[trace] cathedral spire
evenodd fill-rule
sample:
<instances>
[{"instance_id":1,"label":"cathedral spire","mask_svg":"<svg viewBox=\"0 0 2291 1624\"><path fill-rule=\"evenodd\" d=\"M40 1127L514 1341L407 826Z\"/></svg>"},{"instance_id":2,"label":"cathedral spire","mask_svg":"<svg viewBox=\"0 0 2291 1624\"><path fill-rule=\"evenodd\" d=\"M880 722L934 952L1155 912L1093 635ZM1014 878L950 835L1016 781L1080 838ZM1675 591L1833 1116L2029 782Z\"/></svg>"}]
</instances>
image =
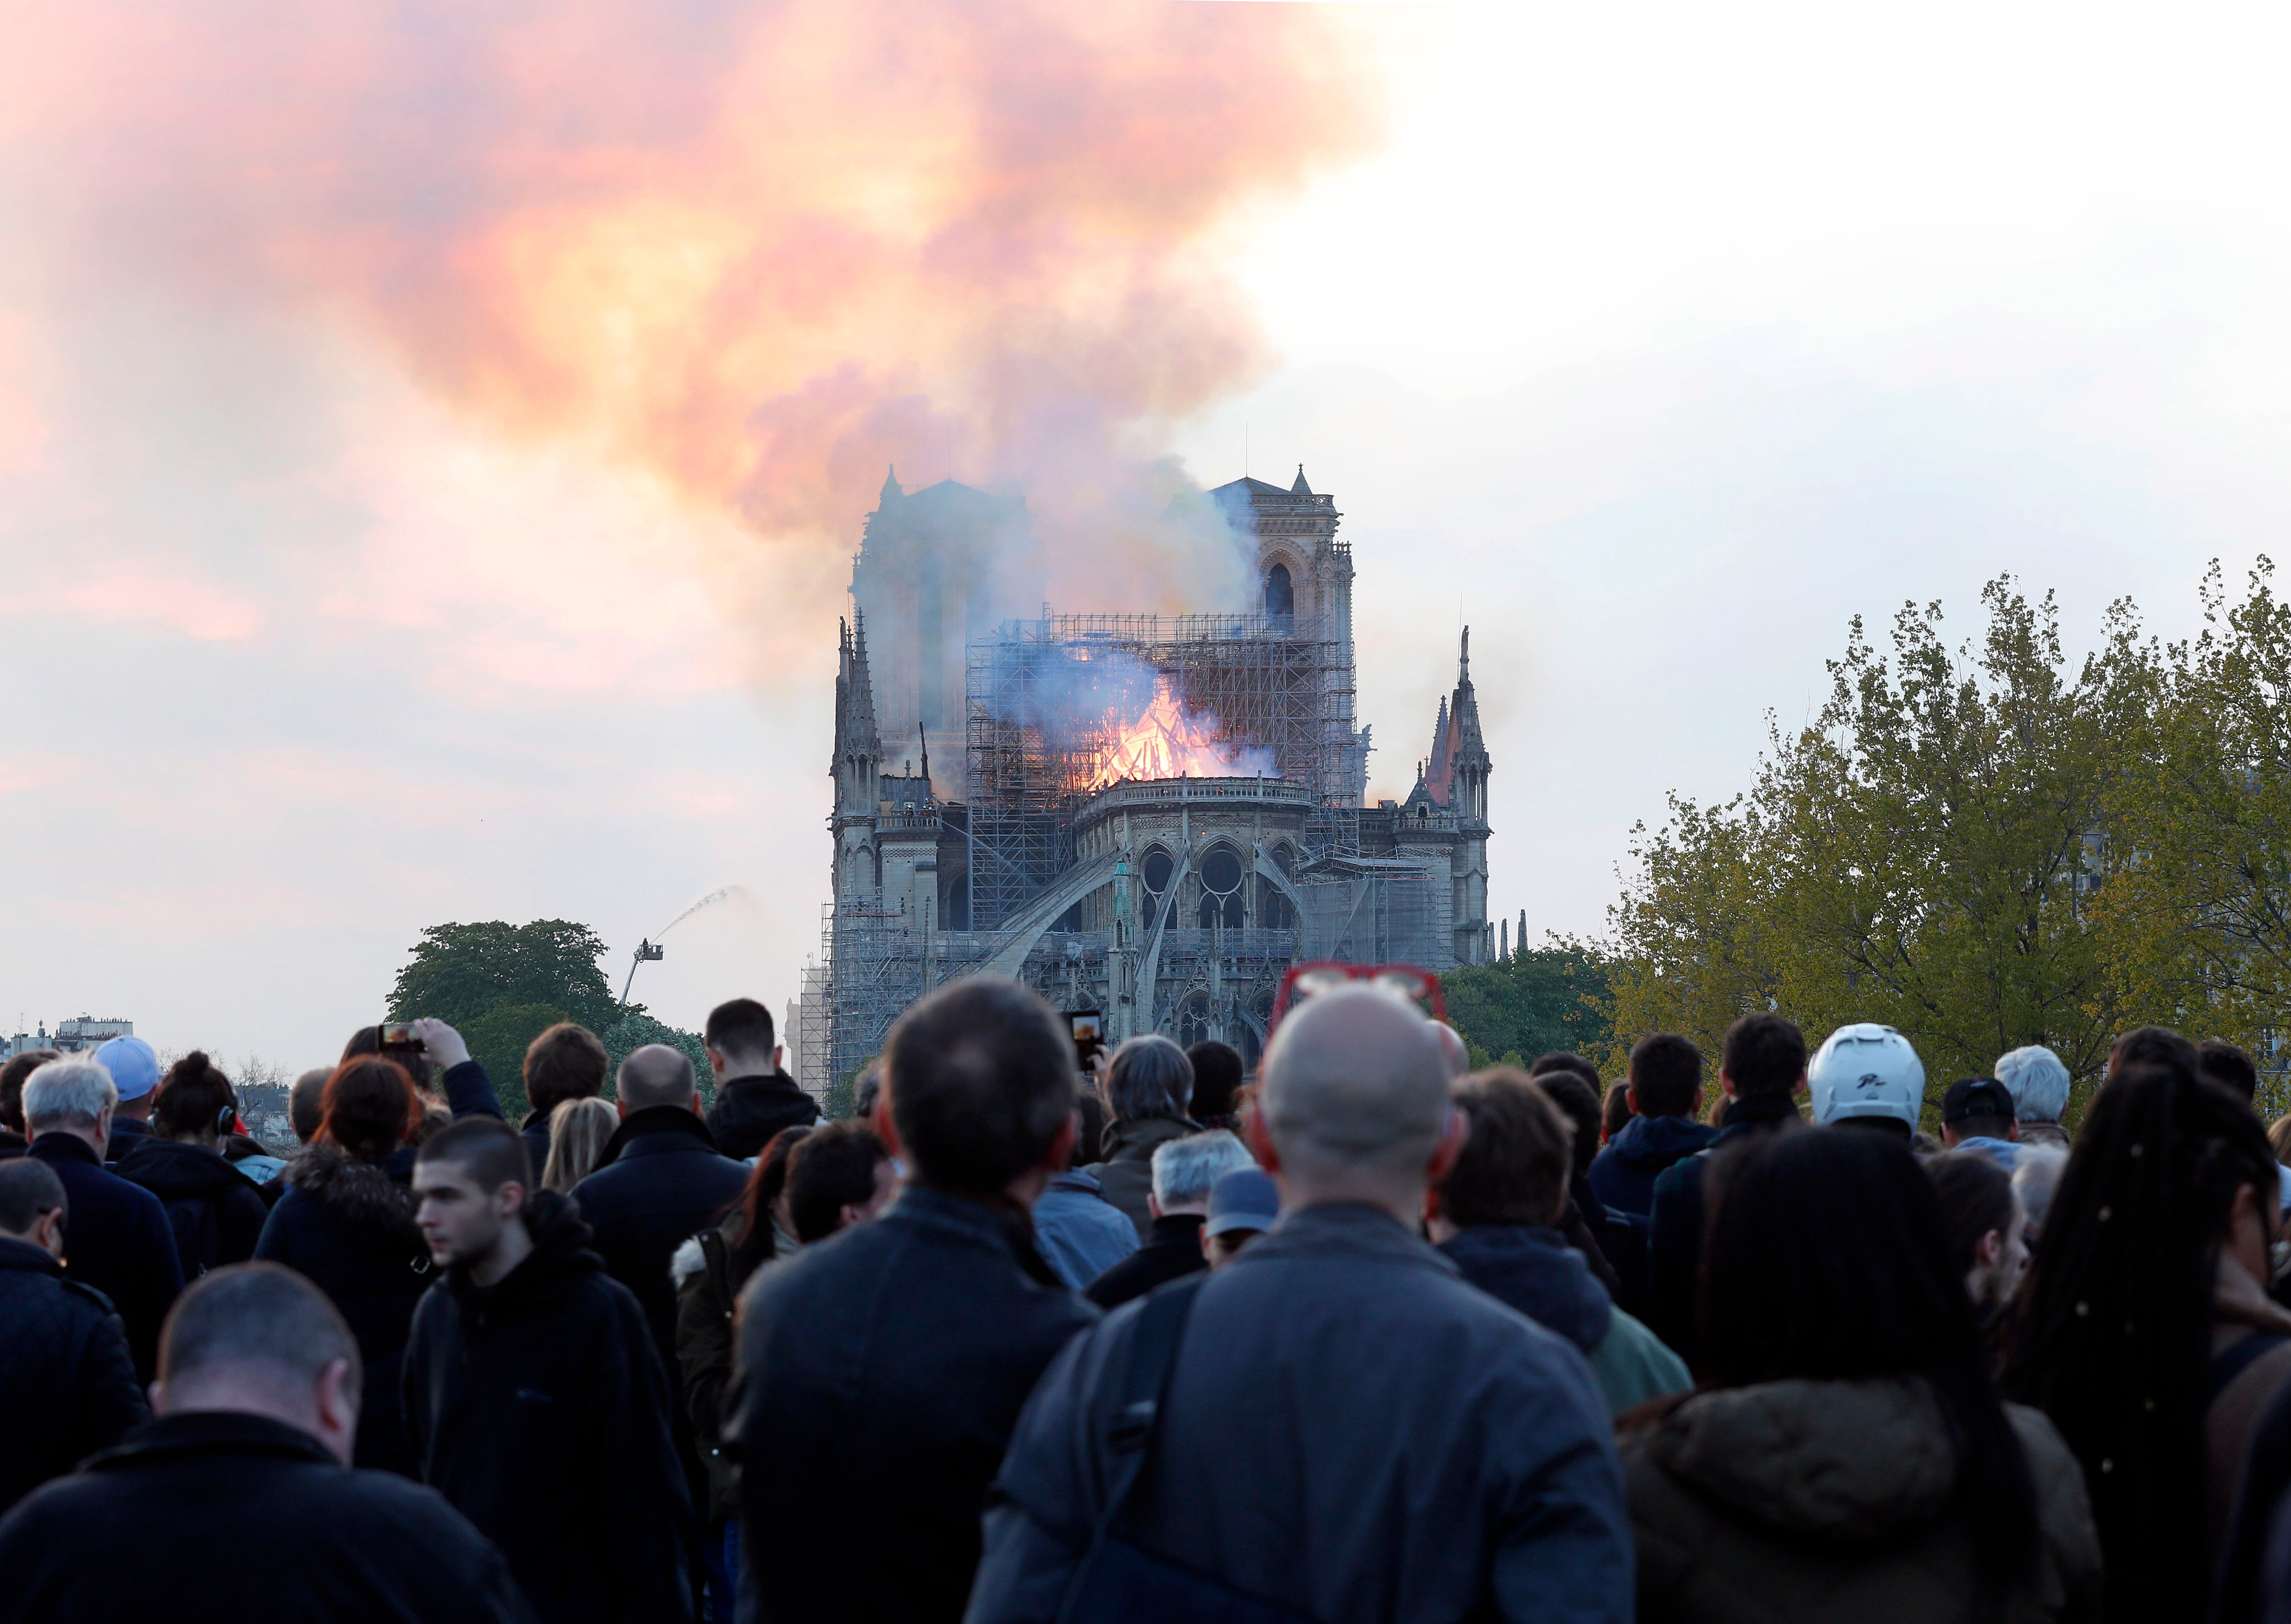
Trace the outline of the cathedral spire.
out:
<instances>
[{"instance_id":1,"label":"cathedral spire","mask_svg":"<svg viewBox=\"0 0 2291 1624\"><path fill-rule=\"evenodd\" d=\"M932 786L928 752L928 735L924 727L919 720L918 731L920 745L920 764L926 800L935 799L935 791Z\"/></svg>"},{"instance_id":2,"label":"cathedral spire","mask_svg":"<svg viewBox=\"0 0 2291 1624\"><path fill-rule=\"evenodd\" d=\"M880 503L883 506L889 506L903 499L904 493L896 478L895 464L887 465L887 477L880 493Z\"/></svg>"}]
</instances>

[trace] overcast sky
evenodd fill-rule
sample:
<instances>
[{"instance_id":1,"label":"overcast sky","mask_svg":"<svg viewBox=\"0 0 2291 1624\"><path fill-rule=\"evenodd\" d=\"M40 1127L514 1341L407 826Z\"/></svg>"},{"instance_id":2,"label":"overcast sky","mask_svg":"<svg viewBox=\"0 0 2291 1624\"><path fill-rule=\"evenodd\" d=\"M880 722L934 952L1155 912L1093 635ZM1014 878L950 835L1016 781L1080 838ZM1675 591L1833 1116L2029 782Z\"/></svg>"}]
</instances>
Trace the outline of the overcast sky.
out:
<instances>
[{"instance_id":1,"label":"overcast sky","mask_svg":"<svg viewBox=\"0 0 2291 1624\"><path fill-rule=\"evenodd\" d=\"M227 7L84 9L0 80L0 1022L124 1015L160 1044L311 1065L375 1011L419 928L442 920L575 918L605 935L616 985L634 941L719 886L744 892L679 924L637 995L682 1025L734 992L785 1000L825 900L828 734L837 598L881 461L933 445L958 475L1029 477L1047 530L1120 534L1058 471L1173 452L1204 486L1250 471L1336 492L1357 556L1362 691L1378 785L1404 793L1467 619L1493 760L1493 901L1534 930L1597 931L1635 820L1748 784L1769 709L1793 723L1817 703L1849 617L1940 598L1965 632L1981 583L2004 570L2060 593L2072 640L2126 593L2166 632L2186 628L2207 559L2239 572L2282 535L2291 238L2279 27L2256 9L1695 7L1306 7L693 5L666 40L632 8L597 1L485 28L466 9L316 7L293 39Z\"/></svg>"}]
</instances>

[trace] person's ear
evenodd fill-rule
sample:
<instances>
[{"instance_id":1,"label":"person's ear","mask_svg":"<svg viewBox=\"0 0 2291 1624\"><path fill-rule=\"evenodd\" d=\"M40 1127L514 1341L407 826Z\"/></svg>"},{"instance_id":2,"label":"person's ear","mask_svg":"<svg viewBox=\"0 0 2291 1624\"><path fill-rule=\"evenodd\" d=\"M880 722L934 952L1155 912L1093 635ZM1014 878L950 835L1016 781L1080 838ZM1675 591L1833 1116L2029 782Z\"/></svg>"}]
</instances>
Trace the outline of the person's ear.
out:
<instances>
[{"instance_id":1,"label":"person's ear","mask_svg":"<svg viewBox=\"0 0 2291 1624\"><path fill-rule=\"evenodd\" d=\"M892 1080L887 1069L871 1118L873 1130L894 1160L903 1160L904 1154L893 1117L891 1105Z\"/></svg>"},{"instance_id":2,"label":"person's ear","mask_svg":"<svg viewBox=\"0 0 2291 1624\"><path fill-rule=\"evenodd\" d=\"M527 1193L525 1186L514 1180L506 1180L494 1191L494 1203L497 1218L503 1221L521 1216L527 1204Z\"/></svg>"},{"instance_id":3,"label":"person's ear","mask_svg":"<svg viewBox=\"0 0 2291 1624\"><path fill-rule=\"evenodd\" d=\"M629 1113L629 1108L624 1095L620 1095L615 1097L615 1103L618 1117L624 1121Z\"/></svg>"},{"instance_id":4,"label":"person's ear","mask_svg":"<svg viewBox=\"0 0 2291 1624\"><path fill-rule=\"evenodd\" d=\"M695 1116L704 1115L703 1097L696 1087L689 1101L689 1108Z\"/></svg>"},{"instance_id":5,"label":"person's ear","mask_svg":"<svg viewBox=\"0 0 2291 1624\"><path fill-rule=\"evenodd\" d=\"M312 1394L322 1441L345 1467L352 1464L361 1395L350 1380L349 1360L340 1359L330 1362L320 1373Z\"/></svg>"},{"instance_id":6,"label":"person's ear","mask_svg":"<svg viewBox=\"0 0 2291 1624\"><path fill-rule=\"evenodd\" d=\"M1055 1137L1042 1160L1042 1165L1055 1170L1061 1170L1068 1166L1079 1135L1078 1114L1070 1113Z\"/></svg>"},{"instance_id":7,"label":"person's ear","mask_svg":"<svg viewBox=\"0 0 2291 1624\"><path fill-rule=\"evenodd\" d=\"M62 1258L67 1220L67 1209L58 1207L40 1214L35 1224L31 1235L33 1242L56 1258Z\"/></svg>"},{"instance_id":8,"label":"person's ear","mask_svg":"<svg viewBox=\"0 0 2291 1624\"><path fill-rule=\"evenodd\" d=\"M1627 1084L1625 1091L1627 1100L1631 1114L1636 1117L1641 1113L1641 1108L1636 1089ZM1700 1102L1698 1095L1698 1106Z\"/></svg>"},{"instance_id":9,"label":"person's ear","mask_svg":"<svg viewBox=\"0 0 2291 1624\"><path fill-rule=\"evenodd\" d=\"M1261 1112L1252 1110L1247 1115L1246 1127L1249 1147L1261 1168L1268 1173L1279 1172L1281 1159L1266 1128Z\"/></svg>"},{"instance_id":10,"label":"person's ear","mask_svg":"<svg viewBox=\"0 0 2291 1624\"><path fill-rule=\"evenodd\" d=\"M784 1070L785 1049L784 1045L776 1045L773 1052L772 1064L774 1072L777 1073Z\"/></svg>"},{"instance_id":11,"label":"person's ear","mask_svg":"<svg viewBox=\"0 0 2291 1624\"><path fill-rule=\"evenodd\" d=\"M1147 1202L1150 1216L1156 1220L1162 1215L1158 1198L1149 1190L1147 1196Z\"/></svg>"},{"instance_id":12,"label":"person's ear","mask_svg":"<svg viewBox=\"0 0 2291 1624\"><path fill-rule=\"evenodd\" d=\"M1983 1268L1994 1268L2002 1255L2005 1239L2001 1231L1990 1230L1981 1236L1975 1246L1974 1259L1977 1266Z\"/></svg>"},{"instance_id":13,"label":"person's ear","mask_svg":"<svg viewBox=\"0 0 2291 1624\"><path fill-rule=\"evenodd\" d=\"M1427 1166L1427 1178L1435 1185L1447 1175L1460 1155L1469 1132L1469 1122L1461 1110L1452 1105L1448 1110L1440 1141Z\"/></svg>"}]
</instances>

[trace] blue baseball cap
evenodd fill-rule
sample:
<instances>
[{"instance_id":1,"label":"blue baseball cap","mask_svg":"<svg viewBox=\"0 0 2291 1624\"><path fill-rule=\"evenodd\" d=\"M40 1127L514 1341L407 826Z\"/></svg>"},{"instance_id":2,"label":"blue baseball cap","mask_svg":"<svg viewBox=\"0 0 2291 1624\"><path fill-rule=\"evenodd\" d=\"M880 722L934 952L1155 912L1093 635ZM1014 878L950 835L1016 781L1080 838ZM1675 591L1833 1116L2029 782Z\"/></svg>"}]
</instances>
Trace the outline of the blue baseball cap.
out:
<instances>
[{"instance_id":1,"label":"blue baseball cap","mask_svg":"<svg viewBox=\"0 0 2291 1624\"><path fill-rule=\"evenodd\" d=\"M1203 1232L1212 1236L1233 1231L1264 1231L1271 1228L1280 1214L1279 1190L1273 1178L1257 1167L1244 1167L1222 1175L1212 1186Z\"/></svg>"},{"instance_id":2,"label":"blue baseball cap","mask_svg":"<svg viewBox=\"0 0 2291 1624\"><path fill-rule=\"evenodd\" d=\"M122 1102L141 1099L157 1089L160 1074L156 1051L141 1038L123 1035L108 1041L94 1049L92 1059L110 1073Z\"/></svg>"}]
</instances>

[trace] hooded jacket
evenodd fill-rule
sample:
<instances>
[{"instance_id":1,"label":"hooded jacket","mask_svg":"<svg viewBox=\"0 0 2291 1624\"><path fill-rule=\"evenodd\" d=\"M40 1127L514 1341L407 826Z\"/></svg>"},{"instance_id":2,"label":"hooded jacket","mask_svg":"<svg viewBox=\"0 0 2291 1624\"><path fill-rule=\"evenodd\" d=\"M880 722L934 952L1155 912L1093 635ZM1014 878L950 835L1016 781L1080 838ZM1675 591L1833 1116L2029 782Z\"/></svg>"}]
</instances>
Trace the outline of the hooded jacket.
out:
<instances>
[{"instance_id":1,"label":"hooded jacket","mask_svg":"<svg viewBox=\"0 0 2291 1624\"><path fill-rule=\"evenodd\" d=\"M93 1620L229 1620L233 1624L530 1624L532 1615L497 1552L432 1491L387 1474L344 1469L313 1436L272 1419L242 1412L201 1411L153 1419L74 1475L41 1489L0 1524L0 1595L14 1624L87 1624Z\"/></svg>"},{"instance_id":2,"label":"hooded jacket","mask_svg":"<svg viewBox=\"0 0 2291 1624\"><path fill-rule=\"evenodd\" d=\"M157 1197L104 1168L92 1146L70 1133L48 1130L36 1136L26 1154L49 1165L65 1188L68 1203L64 1238L65 1275L101 1292L121 1316L140 1379L148 1382L156 1375L158 1337L165 1317L182 1287L181 1266L166 1213Z\"/></svg>"},{"instance_id":3,"label":"hooded jacket","mask_svg":"<svg viewBox=\"0 0 2291 1624\"><path fill-rule=\"evenodd\" d=\"M640 1306L589 1247L590 1233L564 1196L543 1189L530 1196L524 1218L534 1250L489 1290L454 1267L423 1297L414 1318L403 1371L406 1422L423 1477L500 1548L543 1624L672 1624L691 1615L682 1534L689 1511L686 1483L671 1439L666 1381Z\"/></svg>"},{"instance_id":4,"label":"hooded jacket","mask_svg":"<svg viewBox=\"0 0 2291 1624\"><path fill-rule=\"evenodd\" d=\"M44 1250L29 1242L0 1236L0 1394L6 1395L7 1419L0 1428L0 1515L44 1481L68 1472L84 1457L113 1444L147 1412L119 1318L100 1291L64 1278L62 1268Z\"/></svg>"},{"instance_id":5,"label":"hooded jacket","mask_svg":"<svg viewBox=\"0 0 2291 1624\"><path fill-rule=\"evenodd\" d=\"M1201 1131L1191 1121L1158 1117L1117 1119L1107 1125L1101 1138L1102 1160L1090 1167L1104 1199L1121 1210L1134 1225L1141 1246L1153 1239L1153 1220L1147 1200L1152 1189L1151 1157L1161 1145Z\"/></svg>"},{"instance_id":6,"label":"hooded jacket","mask_svg":"<svg viewBox=\"0 0 2291 1624\"><path fill-rule=\"evenodd\" d=\"M1633 1117L1591 1162L1587 1177L1593 1190L1605 1207L1644 1218L1651 1213L1656 1178L1676 1162L1709 1146L1719 1130L1683 1116Z\"/></svg>"},{"instance_id":7,"label":"hooded jacket","mask_svg":"<svg viewBox=\"0 0 2291 1624\"><path fill-rule=\"evenodd\" d=\"M706 1125L719 1153L741 1162L754 1159L777 1133L791 1126L808 1126L818 1122L818 1104L783 1071L768 1074L727 1079L719 1086L716 1101L706 1114Z\"/></svg>"},{"instance_id":8,"label":"hooded jacket","mask_svg":"<svg viewBox=\"0 0 2291 1624\"><path fill-rule=\"evenodd\" d=\"M415 1306L435 1277L428 1250L414 1223L411 1190L390 1176L384 1164L363 1161L330 1144L314 1143L293 1157L282 1178L287 1189L264 1225L253 1255L295 1269L318 1286L343 1315L359 1346L365 1375L355 1459L358 1464L413 1475L415 1462L406 1435L399 1403L399 1367Z\"/></svg>"},{"instance_id":9,"label":"hooded jacket","mask_svg":"<svg viewBox=\"0 0 2291 1624\"><path fill-rule=\"evenodd\" d=\"M1538 1226L1491 1225L1466 1228L1438 1247L1473 1284L1571 1342L1585 1355L1612 1413L1619 1414L1652 1398L1685 1390L1692 1385L1683 1363L1635 1318L1613 1306L1604 1287L1593 1277L1582 1256L1555 1230Z\"/></svg>"},{"instance_id":10,"label":"hooded jacket","mask_svg":"<svg viewBox=\"0 0 2291 1624\"><path fill-rule=\"evenodd\" d=\"M1957 1504L1958 1457L1941 1408L1921 1379L1895 1378L1855 1381L1789 1380L1698 1393L1620 1440L1637 1544L1640 1619L1679 1623L1922 1624L1959 1620L2010 1624L2099 1618L2101 1552L2080 1467L2048 1419L2034 1409L2006 1405L2036 1490L2038 1535L2024 1572L2001 1589L1979 1573L1968 1519Z\"/></svg>"},{"instance_id":11,"label":"hooded jacket","mask_svg":"<svg viewBox=\"0 0 2291 1624\"><path fill-rule=\"evenodd\" d=\"M187 1282L213 1268L252 1258L269 1211L256 1184L217 1151L200 1145L152 1137L138 1141L116 1166L118 1176L153 1193L166 1209L184 1278Z\"/></svg>"}]
</instances>

